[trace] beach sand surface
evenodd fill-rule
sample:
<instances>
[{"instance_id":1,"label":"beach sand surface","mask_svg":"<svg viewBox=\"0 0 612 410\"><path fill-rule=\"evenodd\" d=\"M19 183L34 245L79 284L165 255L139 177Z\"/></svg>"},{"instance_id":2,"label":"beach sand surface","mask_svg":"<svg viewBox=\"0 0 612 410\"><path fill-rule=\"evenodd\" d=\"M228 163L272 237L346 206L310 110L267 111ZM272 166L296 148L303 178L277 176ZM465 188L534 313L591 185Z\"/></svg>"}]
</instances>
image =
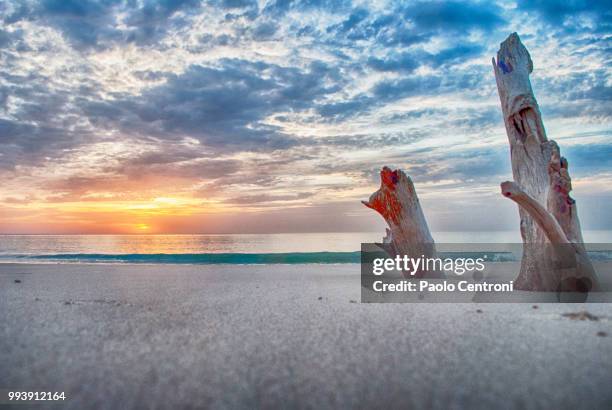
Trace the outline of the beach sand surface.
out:
<instances>
[{"instance_id":1,"label":"beach sand surface","mask_svg":"<svg viewBox=\"0 0 612 410\"><path fill-rule=\"evenodd\" d=\"M66 402L19 405L14 408L124 409L137 408L284 408L583 409L612 409L612 304L494 304L360 304L359 265L194 266L186 265L0 264L0 389L66 392ZM596 320L575 320L561 315L586 309ZM516 264L507 264L509 272L518 270Z\"/></svg>"}]
</instances>

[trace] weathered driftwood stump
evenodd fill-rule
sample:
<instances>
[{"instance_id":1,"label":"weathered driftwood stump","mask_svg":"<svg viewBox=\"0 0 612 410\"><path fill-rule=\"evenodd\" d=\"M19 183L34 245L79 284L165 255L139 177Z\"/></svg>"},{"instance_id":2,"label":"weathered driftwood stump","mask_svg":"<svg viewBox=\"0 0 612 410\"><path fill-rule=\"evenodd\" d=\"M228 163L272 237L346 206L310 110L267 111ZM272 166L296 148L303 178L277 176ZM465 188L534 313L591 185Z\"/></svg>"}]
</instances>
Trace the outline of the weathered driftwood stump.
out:
<instances>
[{"instance_id":1,"label":"weathered driftwood stump","mask_svg":"<svg viewBox=\"0 0 612 410\"><path fill-rule=\"evenodd\" d=\"M403 171L399 170L392 171L389 167L384 167L380 173L381 179L380 189L371 195L368 201L361 201L364 205L378 212L385 220L389 227L386 231L382 246L391 256L399 255L403 257L405 255L411 258L436 258L436 249L412 181ZM420 271L410 277L443 277L442 273L438 271Z\"/></svg>"},{"instance_id":2,"label":"weathered driftwood stump","mask_svg":"<svg viewBox=\"0 0 612 410\"><path fill-rule=\"evenodd\" d=\"M493 64L506 129L511 149L511 160L514 182L504 182L501 186L503 195L515 201L519 206L521 235L523 242L523 254L520 273L515 282L515 289L539 291L587 291L597 286L597 279L584 247L575 201L570 197L571 185L567 160L561 157L556 143L547 139L540 111L532 90L529 75L534 68L529 54L516 33L512 33L501 45Z\"/></svg>"}]
</instances>

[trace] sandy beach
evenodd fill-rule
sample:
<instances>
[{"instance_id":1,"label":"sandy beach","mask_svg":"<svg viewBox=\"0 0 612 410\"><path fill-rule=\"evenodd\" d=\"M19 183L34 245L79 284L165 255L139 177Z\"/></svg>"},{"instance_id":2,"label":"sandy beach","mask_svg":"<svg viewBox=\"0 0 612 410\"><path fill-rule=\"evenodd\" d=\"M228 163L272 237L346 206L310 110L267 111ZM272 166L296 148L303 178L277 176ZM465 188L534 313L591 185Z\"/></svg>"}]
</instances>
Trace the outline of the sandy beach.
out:
<instances>
[{"instance_id":1,"label":"sandy beach","mask_svg":"<svg viewBox=\"0 0 612 410\"><path fill-rule=\"evenodd\" d=\"M66 391L67 400L57 408L287 408L466 408L600 409L612 407L612 304L540 304L535 310L531 304L361 304L358 265L195 266L161 265L48 265L0 264L0 389ZM599 320L573 320L561 314L586 310Z\"/></svg>"}]
</instances>

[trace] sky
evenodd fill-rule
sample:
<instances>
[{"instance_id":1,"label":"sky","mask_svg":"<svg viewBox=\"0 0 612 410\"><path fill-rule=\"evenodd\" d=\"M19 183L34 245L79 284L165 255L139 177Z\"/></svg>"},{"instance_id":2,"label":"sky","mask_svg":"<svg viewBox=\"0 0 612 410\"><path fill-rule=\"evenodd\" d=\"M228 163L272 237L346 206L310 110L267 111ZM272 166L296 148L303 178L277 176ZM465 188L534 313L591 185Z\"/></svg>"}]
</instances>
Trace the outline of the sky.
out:
<instances>
[{"instance_id":1,"label":"sky","mask_svg":"<svg viewBox=\"0 0 612 410\"><path fill-rule=\"evenodd\" d=\"M359 203L379 187L378 171L385 165L404 169L412 178L432 231L518 230L517 206L500 196L499 183L511 178L509 153L491 61L503 39L516 30L531 54L535 66L531 79L549 137L557 141L568 160L583 229L612 229L612 84L611 75L612 1L425 2L292 0L150 1L82 0L0 1L0 233L232 233L362 231L383 230L383 219Z\"/></svg>"}]
</instances>

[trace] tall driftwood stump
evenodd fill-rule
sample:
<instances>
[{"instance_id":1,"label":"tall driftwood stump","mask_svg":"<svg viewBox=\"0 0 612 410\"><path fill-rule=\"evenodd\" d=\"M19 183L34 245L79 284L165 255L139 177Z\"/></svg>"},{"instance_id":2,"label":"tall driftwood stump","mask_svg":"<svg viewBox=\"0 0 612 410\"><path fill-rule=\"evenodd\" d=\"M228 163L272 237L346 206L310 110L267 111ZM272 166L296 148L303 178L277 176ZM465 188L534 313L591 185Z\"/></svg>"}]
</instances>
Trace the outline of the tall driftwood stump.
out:
<instances>
[{"instance_id":1,"label":"tall driftwood stump","mask_svg":"<svg viewBox=\"0 0 612 410\"><path fill-rule=\"evenodd\" d=\"M361 201L364 205L378 212L385 220L389 227L383 240L383 248L392 256L398 255L413 258L423 257L428 258L436 258L435 244L430 232L412 181L403 171L384 167L380 173L381 181L380 189L371 195L368 201ZM442 272L436 271L421 271L409 276L417 278L425 277L430 278L439 278L444 276Z\"/></svg>"},{"instance_id":2,"label":"tall driftwood stump","mask_svg":"<svg viewBox=\"0 0 612 410\"><path fill-rule=\"evenodd\" d=\"M586 292L597 287L597 278L583 244L583 240L575 202L570 196L571 184L567 160L560 156L558 144L547 138L538 104L534 96L529 78L533 65L530 55L517 34L513 32L501 45L493 64L503 115L511 152L511 160L514 182L501 183L502 194L518 204L520 216L520 229L523 242L523 253L520 272L514 284L516 289L538 291L575 291Z\"/></svg>"}]
</instances>

